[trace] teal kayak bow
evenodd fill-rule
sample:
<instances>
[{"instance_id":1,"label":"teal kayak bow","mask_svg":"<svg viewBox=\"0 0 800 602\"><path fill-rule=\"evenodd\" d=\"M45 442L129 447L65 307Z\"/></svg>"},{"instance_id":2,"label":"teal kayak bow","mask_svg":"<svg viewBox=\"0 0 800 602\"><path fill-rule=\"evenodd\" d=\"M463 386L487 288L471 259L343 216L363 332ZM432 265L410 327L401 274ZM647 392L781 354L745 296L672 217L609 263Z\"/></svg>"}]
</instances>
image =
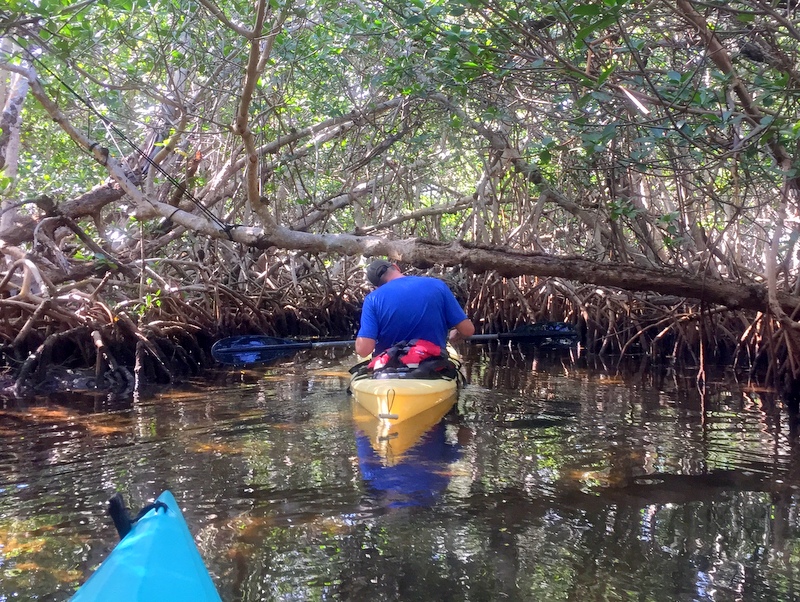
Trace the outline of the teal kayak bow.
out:
<instances>
[{"instance_id":1,"label":"teal kayak bow","mask_svg":"<svg viewBox=\"0 0 800 602\"><path fill-rule=\"evenodd\" d=\"M112 601L117 602L217 602L221 600L174 497L169 491L164 491L149 511L135 523L93 575L83 584L72 598L72 602Z\"/></svg>"}]
</instances>

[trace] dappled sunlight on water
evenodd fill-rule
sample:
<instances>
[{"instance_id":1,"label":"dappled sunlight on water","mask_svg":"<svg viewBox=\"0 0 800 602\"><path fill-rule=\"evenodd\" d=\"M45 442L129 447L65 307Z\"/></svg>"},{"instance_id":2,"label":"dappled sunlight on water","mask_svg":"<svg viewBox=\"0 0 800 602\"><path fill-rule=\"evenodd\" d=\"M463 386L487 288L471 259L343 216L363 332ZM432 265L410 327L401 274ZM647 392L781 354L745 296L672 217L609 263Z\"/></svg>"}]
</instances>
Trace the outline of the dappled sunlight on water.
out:
<instances>
[{"instance_id":1,"label":"dappled sunlight on water","mask_svg":"<svg viewBox=\"0 0 800 602\"><path fill-rule=\"evenodd\" d=\"M128 400L60 396L0 407L0 599L65 600L111 550L118 539L103 509L108 496L120 490L135 510L168 488L175 494L224 600L635 600L670 601L797 600L800 590L800 468L797 426L767 392L720 372L702 395L690 377L568 356L468 347L465 367L470 379L451 411L389 429L357 408L346 393L351 356L303 353L270 368L222 371L201 382Z\"/></svg>"}]
</instances>

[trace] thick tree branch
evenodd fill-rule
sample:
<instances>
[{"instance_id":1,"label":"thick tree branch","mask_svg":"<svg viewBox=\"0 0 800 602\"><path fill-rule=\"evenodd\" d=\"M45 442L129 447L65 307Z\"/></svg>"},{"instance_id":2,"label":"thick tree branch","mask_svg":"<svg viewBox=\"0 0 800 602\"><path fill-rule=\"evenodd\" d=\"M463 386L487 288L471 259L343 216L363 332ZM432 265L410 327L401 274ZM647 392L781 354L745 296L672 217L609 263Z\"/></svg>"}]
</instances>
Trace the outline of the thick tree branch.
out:
<instances>
[{"instance_id":1,"label":"thick tree branch","mask_svg":"<svg viewBox=\"0 0 800 602\"><path fill-rule=\"evenodd\" d=\"M259 156L257 152L253 133L249 126L249 112L256 85L264 70L273 47L275 38L280 31L288 15L290 2L280 11L271 31L264 39L261 35L266 15L267 4L266 0L259 0L256 11L256 20L254 28L255 35L250 39L250 50L243 89L234 123L233 131L242 137L247 161L245 171L246 186L248 203L267 228L274 227L274 219L268 209L261 201L258 162Z\"/></svg>"},{"instance_id":2,"label":"thick tree branch","mask_svg":"<svg viewBox=\"0 0 800 602\"><path fill-rule=\"evenodd\" d=\"M649 268L627 264L594 261L572 257L559 257L543 254L518 252L501 248L479 247L459 242L442 243L418 239L388 240L374 236L310 234L280 227L267 238L249 228L236 229L235 240L259 248L277 247L316 253L338 253L346 255L386 256L421 267L429 267L435 264L446 266L463 266L477 273L495 271L506 277L533 275L544 277L557 277L600 286L616 287L632 291L646 291L681 296L732 309L767 311L769 306L767 286L759 284L741 284L677 270ZM789 316L800 307L800 298L777 292L778 303Z\"/></svg>"},{"instance_id":3,"label":"thick tree branch","mask_svg":"<svg viewBox=\"0 0 800 602\"><path fill-rule=\"evenodd\" d=\"M122 198L125 193L115 182L110 181L94 188L82 195L72 200L59 204L58 209L60 214L73 219L97 215L107 205ZM11 245L19 245L32 239L35 226L39 222L30 217L18 215L9 226L0 230L0 239Z\"/></svg>"},{"instance_id":4,"label":"thick tree branch","mask_svg":"<svg viewBox=\"0 0 800 602\"><path fill-rule=\"evenodd\" d=\"M253 133L249 126L249 112L256 84L261 75L259 70L262 42L259 36L253 36L250 40L249 56L245 73L245 79L233 125L234 134L241 136L244 145L246 158L245 176L248 202L266 225L271 223L271 217L266 208L261 209L260 196L260 188L258 176L258 160ZM267 0L258 0L257 5L254 32L262 32L266 15Z\"/></svg>"}]
</instances>

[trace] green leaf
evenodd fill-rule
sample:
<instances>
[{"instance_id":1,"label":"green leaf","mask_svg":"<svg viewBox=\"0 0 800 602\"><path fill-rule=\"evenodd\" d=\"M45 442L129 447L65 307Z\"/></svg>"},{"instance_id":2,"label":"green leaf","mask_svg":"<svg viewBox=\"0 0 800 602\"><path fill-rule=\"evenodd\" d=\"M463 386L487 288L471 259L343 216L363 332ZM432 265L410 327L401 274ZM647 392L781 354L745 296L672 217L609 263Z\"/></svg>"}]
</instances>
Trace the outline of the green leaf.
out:
<instances>
[{"instance_id":1,"label":"green leaf","mask_svg":"<svg viewBox=\"0 0 800 602\"><path fill-rule=\"evenodd\" d=\"M551 153L546 148L539 153L539 165L546 165L550 164L552 157Z\"/></svg>"},{"instance_id":2,"label":"green leaf","mask_svg":"<svg viewBox=\"0 0 800 602\"><path fill-rule=\"evenodd\" d=\"M602 8L598 5L586 4L576 6L572 10L572 14L580 16L596 16L601 14Z\"/></svg>"},{"instance_id":3,"label":"green leaf","mask_svg":"<svg viewBox=\"0 0 800 602\"><path fill-rule=\"evenodd\" d=\"M592 94L588 93L579 98L576 102L576 106L579 108L583 108L593 99ZM575 120L576 125L580 125L581 126L585 125L587 121L585 117L580 117Z\"/></svg>"},{"instance_id":4,"label":"green leaf","mask_svg":"<svg viewBox=\"0 0 800 602\"><path fill-rule=\"evenodd\" d=\"M591 37L591 34L597 31L605 28L615 23L616 21L616 14L609 14L599 20L580 29L575 35L578 47L584 44L586 39Z\"/></svg>"},{"instance_id":5,"label":"green leaf","mask_svg":"<svg viewBox=\"0 0 800 602\"><path fill-rule=\"evenodd\" d=\"M598 77L597 82L598 86L602 85L615 70L615 66L613 64L603 69L603 70Z\"/></svg>"}]
</instances>

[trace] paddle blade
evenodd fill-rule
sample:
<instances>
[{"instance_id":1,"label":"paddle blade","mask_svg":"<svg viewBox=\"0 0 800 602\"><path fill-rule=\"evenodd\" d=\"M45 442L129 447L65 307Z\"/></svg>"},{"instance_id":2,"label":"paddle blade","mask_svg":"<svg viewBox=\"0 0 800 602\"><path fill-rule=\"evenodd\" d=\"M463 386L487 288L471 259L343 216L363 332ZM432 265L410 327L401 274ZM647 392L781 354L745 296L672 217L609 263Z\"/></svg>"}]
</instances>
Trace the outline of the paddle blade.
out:
<instances>
[{"instance_id":1,"label":"paddle blade","mask_svg":"<svg viewBox=\"0 0 800 602\"><path fill-rule=\"evenodd\" d=\"M230 337L216 342L212 347L211 352L213 358L218 362L223 364L239 366L243 365L266 364L290 357L298 350L298 346L283 339L260 335Z\"/></svg>"},{"instance_id":2,"label":"paddle blade","mask_svg":"<svg viewBox=\"0 0 800 602\"><path fill-rule=\"evenodd\" d=\"M478 334L468 338L469 342L496 341L512 341L522 344L548 348L570 348L578 342L579 336L573 325L562 322L539 322L523 325L508 333L484 334Z\"/></svg>"},{"instance_id":3,"label":"paddle blade","mask_svg":"<svg viewBox=\"0 0 800 602\"><path fill-rule=\"evenodd\" d=\"M510 339L522 343L527 343L534 344L541 347L567 348L576 344L579 337L577 332L574 327L570 324L562 322L538 322L536 323L519 326L509 333L500 336L501 339Z\"/></svg>"}]
</instances>

